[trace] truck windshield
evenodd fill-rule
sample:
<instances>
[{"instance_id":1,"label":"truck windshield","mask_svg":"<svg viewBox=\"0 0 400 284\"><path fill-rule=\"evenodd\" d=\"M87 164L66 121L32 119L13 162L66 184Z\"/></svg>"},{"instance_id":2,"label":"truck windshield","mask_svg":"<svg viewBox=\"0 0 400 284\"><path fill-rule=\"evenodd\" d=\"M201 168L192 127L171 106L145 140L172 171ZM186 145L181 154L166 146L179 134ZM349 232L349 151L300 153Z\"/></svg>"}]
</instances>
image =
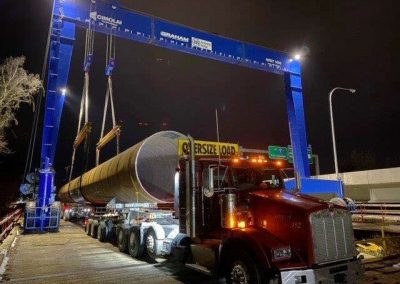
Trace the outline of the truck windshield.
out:
<instances>
[{"instance_id":1,"label":"truck windshield","mask_svg":"<svg viewBox=\"0 0 400 284\"><path fill-rule=\"evenodd\" d=\"M283 188L283 182L279 170L275 169L263 168L232 168L232 173L233 185L240 190L249 190L263 188L271 189L276 188Z\"/></svg>"}]
</instances>

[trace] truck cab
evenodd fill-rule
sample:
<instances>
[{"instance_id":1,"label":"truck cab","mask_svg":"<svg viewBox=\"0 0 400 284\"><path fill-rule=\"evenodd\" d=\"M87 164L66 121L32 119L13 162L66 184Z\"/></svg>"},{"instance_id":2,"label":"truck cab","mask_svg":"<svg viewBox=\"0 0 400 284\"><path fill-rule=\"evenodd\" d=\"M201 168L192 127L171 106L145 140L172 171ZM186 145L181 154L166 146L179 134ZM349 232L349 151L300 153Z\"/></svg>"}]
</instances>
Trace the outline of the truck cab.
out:
<instances>
[{"instance_id":1,"label":"truck cab","mask_svg":"<svg viewBox=\"0 0 400 284\"><path fill-rule=\"evenodd\" d=\"M188 267L213 275L220 275L226 277L228 283L265 283L269 282L295 283L355 283L362 275L360 262L357 260L350 213L345 208L302 194L285 190L280 169L265 159L248 159L237 157L231 159L212 157L181 158L176 180L176 191L179 191L176 214L179 219L179 229L182 236L179 241L174 243L171 251L179 252Z\"/></svg>"}]
</instances>

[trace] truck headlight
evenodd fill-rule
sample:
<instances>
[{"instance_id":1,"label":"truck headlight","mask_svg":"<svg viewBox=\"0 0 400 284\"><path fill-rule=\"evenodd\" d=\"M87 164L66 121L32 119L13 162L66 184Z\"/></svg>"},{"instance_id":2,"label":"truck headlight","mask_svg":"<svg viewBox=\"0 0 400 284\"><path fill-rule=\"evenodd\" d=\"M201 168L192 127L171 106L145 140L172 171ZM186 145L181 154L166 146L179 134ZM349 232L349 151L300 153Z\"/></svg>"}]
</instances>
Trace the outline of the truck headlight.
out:
<instances>
[{"instance_id":1,"label":"truck headlight","mask_svg":"<svg viewBox=\"0 0 400 284\"><path fill-rule=\"evenodd\" d=\"M283 248L273 249L272 252L273 260L277 261L291 258L291 248L289 247L285 247Z\"/></svg>"}]
</instances>

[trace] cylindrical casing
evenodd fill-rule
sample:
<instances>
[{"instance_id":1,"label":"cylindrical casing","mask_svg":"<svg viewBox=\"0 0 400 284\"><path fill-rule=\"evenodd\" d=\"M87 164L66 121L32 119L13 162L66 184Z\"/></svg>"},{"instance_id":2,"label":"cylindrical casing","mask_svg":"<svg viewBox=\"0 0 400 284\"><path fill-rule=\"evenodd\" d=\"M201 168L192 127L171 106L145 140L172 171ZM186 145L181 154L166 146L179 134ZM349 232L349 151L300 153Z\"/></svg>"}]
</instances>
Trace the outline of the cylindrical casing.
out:
<instances>
[{"instance_id":1,"label":"cylindrical casing","mask_svg":"<svg viewBox=\"0 0 400 284\"><path fill-rule=\"evenodd\" d=\"M232 193L228 193L226 194L222 194L219 196L220 200L221 216L221 226L224 228L232 228L236 227L237 222L236 217L236 194Z\"/></svg>"},{"instance_id":2,"label":"cylindrical casing","mask_svg":"<svg viewBox=\"0 0 400 284\"><path fill-rule=\"evenodd\" d=\"M179 161L178 150L178 139L187 137L182 134L174 131L161 131L149 137L107 161L92 169L84 174L61 187L58 196L61 201L67 203L82 203L85 201L94 204L105 204L115 197L118 202L131 203L158 203L173 202L174 198L174 178Z\"/></svg>"}]
</instances>

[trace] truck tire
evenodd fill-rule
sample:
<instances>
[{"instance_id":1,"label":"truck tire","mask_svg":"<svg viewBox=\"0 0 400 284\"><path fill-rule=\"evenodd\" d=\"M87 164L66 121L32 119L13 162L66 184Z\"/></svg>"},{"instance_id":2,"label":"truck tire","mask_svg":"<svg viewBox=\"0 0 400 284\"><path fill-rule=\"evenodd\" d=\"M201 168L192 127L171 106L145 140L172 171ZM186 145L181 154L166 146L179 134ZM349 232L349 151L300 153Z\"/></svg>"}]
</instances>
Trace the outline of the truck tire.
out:
<instances>
[{"instance_id":1,"label":"truck tire","mask_svg":"<svg viewBox=\"0 0 400 284\"><path fill-rule=\"evenodd\" d=\"M64 212L63 219L65 221L69 221L69 213L68 212Z\"/></svg>"},{"instance_id":2,"label":"truck tire","mask_svg":"<svg viewBox=\"0 0 400 284\"><path fill-rule=\"evenodd\" d=\"M123 228L120 228L118 231L117 241L119 250L126 253L127 251L127 240L125 234L125 232Z\"/></svg>"},{"instance_id":3,"label":"truck tire","mask_svg":"<svg viewBox=\"0 0 400 284\"><path fill-rule=\"evenodd\" d=\"M244 251L238 251L230 258L231 260L227 270L226 276L226 280L228 284L255 284L268 283L265 271L259 268L254 260Z\"/></svg>"},{"instance_id":4,"label":"truck tire","mask_svg":"<svg viewBox=\"0 0 400 284\"><path fill-rule=\"evenodd\" d=\"M106 226L102 226L101 224L98 225L97 234L98 240L101 242L106 242L107 240L107 228Z\"/></svg>"},{"instance_id":5,"label":"truck tire","mask_svg":"<svg viewBox=\"0 0 400 284\"><path fill-rule=\"evenodd\" d=\"M183 263L186 262L190 255L190 245L192 242L190 238L185 234L179 233L175 238L171 245L171 254L173 255L174 259L178 261Z\"/></svg>"},{"instance_id":6,"label":"truck tire","mask_svg":"<svg viewBox=\"0 0 400 284\"><path fill-rule=\"evenodd\" d=\"M140 243L140 231L135 228L133 228L129 234L128 245L129 254L133 257L135 258L139 258L143 256L144 252L144 245Z\"/></svg>"},{"instance_id":7,"label":"truck tire","mask_svg":"<svg viewBox=\"0 0 400 284\"><path fill-rule=\"evenodd\" d=\"M117 246L118 242L117 239L118 241L118 228L115 226L111 226L113 227L109 227L109 235L108 237L110 241L113 245Z\"/></svg>"},{"instance_id":8,"label":"truck tire","mask_svg":"<svg viewBox=\"0 0 400 284\"><path fill-rule=\"evenodd\" d=\"M86 227L86 233L89 237L91 234L92 221L90 218L87 222Z\"/></svg>"},{"instance_id":9,"label":"truck tire","mask_svg":"<svg viewBox=\"0 0 400 284\"><path fill-rule=\"evenodd\" d=\"M145 240L146 251L147 255L153 260L155 260L157 256L156 247L156 241L157 239L156 234L153 228L149 228L146 233L145 235L144 242Z\"/></svg>"},{"instance_id":10,"label":"truck tire","mask_svg":"<svg viewBox=\"0 0 400 284\"><path fill-rule=\"evenodd\" d=\"M97 238L97 229L95 225L95 222L92 222L91 227L91 234L92 238Z\"/></svg>"}]
</instances>

